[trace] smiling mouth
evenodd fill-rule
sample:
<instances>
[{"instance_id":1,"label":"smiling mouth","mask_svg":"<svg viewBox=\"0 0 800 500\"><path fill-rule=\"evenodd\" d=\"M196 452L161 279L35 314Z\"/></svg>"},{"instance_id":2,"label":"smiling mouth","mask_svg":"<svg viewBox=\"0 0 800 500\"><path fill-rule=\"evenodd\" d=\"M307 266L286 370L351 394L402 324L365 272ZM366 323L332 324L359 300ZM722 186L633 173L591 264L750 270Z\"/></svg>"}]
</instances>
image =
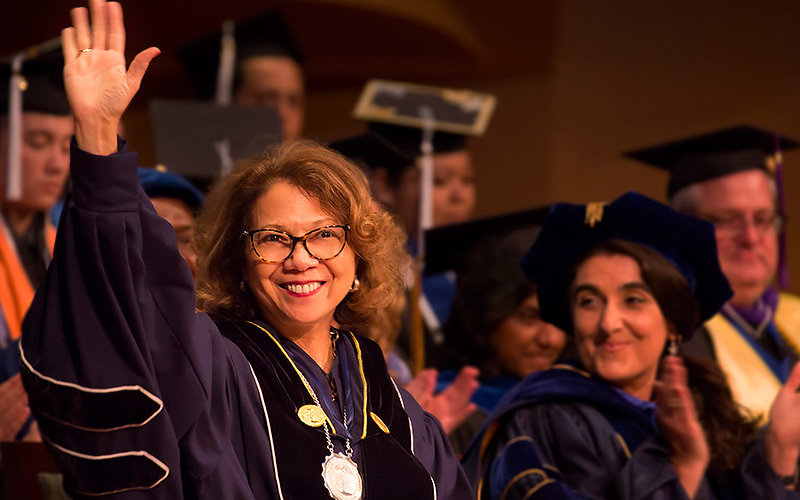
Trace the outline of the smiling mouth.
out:
<instances>
[{"instance_id":1,"label":"smiling mouth","mask_svg":"<svg viewBox=\"0 0 800 500\"><path fill-rule=\"evenodd\" d=\"M281 284L280 287L283 288L293 294L298 295L308 295L313 293L317 291L321 286L323 282L317 282L299 283L291 283Z\"/></svg>"},{"instance_id":2,"label":"smiling mouth","mask_svg":"<svg viewBox=\"0 0 800 500\"><path fill-rule=\"evenodd\" d=\"M606 342L602 343L599 347L608 352L615 352L621 350L630 344L629 342L619 341L613 342Z\"/></svg>"}]
</instances>

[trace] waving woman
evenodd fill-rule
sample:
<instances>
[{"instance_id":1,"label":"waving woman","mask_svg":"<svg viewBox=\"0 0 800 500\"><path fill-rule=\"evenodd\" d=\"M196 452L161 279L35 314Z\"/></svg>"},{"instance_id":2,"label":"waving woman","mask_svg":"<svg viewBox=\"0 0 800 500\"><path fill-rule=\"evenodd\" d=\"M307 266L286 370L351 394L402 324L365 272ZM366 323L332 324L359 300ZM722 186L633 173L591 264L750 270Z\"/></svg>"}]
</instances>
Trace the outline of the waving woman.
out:
<instances>
[{"instance_id":1,"label":"waving woman","mask_svg":"<svg viewBox=\"0 0 800 500\"><path fill-rule=\"evenodd\" d=\"M135 156L116 135L117 125L158 48L146 49L125 69L123 15L119 4L91 0L91 27L86 9L73 9L73 27L64 30L65 82L77 125L72 151L73 190L62 219L55 258L27 321L22 348L24 380L43 434L64 473L67 490L78 497L138 491L149 498L464 498L470 490L438 424L389 379L379 347L357 335L396 294L407 258L402 249L402 232L386 213L372 209L368 186L360 170L333 152L308 142L279 147L245 162L211 193L200 228L199 249L200 274L198 314L191 274L177 251L170 226L158 217L137 182Z\"/></svg>"}]
</instances>

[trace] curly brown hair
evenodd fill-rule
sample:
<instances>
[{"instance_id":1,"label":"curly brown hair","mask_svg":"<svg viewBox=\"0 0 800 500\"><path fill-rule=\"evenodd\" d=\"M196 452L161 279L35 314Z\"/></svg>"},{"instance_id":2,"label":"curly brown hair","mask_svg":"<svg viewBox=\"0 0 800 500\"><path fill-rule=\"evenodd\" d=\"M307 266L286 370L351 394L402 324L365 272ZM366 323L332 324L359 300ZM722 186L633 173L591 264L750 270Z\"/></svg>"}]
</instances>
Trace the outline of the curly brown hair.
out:
<instances>
[{"instance_id":1,"label":"curly brown hair","mask_svg":"<svg viewBox=\"0 0 800 500\"><path fill-rule=\"evenodd\" d=\"M406 235L394 219L374 203L364 173L340 154L311 141L301 141L272 147L262 154L240 162L234 172L223 178L212 188L198 222L195 245L198 256L199 276L197 288L198 308L211 314L232 319L254 317L260 310L252 295L242 283L250 241L242 235L243 230L253 227L253 209L259 197L276 182L285 181L320 202L322 209L338 221L351 227L346 240L357 256L356 272L361 284L359 289L350 293L337 307L334 316L340 327L365 334L372 328L381 311L394 303L404 288L403 276L410 262L404 244Z\"/></svg>"}]
</instances>

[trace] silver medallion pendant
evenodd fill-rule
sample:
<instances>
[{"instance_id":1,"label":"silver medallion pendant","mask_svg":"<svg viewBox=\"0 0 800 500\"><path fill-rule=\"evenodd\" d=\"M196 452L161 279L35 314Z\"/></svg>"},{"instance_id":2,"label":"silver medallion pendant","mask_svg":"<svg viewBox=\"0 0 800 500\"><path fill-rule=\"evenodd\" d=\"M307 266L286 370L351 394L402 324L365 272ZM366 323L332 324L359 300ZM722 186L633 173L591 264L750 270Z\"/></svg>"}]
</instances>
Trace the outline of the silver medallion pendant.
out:
<instances>
[{"instance_id":1,"label":"silver medallion pendant","mask_svg":"<svg viewBox=\"0 0 800 500\"><path fill-rule=\"evenodd\" d=\"M324 484L331 497L338 500L360 500L362 497L362 479L359 474L357 466L351 458L341 453L332 453L326 457L322 467L322 476L324 480Z\"/></svg>"}]
</instances>

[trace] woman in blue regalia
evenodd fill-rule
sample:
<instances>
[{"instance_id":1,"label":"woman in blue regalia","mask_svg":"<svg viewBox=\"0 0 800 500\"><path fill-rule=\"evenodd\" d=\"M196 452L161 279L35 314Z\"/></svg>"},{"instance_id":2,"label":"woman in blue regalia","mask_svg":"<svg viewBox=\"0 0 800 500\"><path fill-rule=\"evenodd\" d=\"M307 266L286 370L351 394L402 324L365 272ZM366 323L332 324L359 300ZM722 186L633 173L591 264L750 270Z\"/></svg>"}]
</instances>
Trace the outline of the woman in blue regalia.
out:
<instances>
[{"instance_id":1,"label":"woman in blue regalia","mask_svg":"<svg viewBox=\"0 0 800 500\"><path fill-rule=\"evenodd\" d=\"M557 360L572 356L566 333L541 319L536 286L523 273L519 261L536 238L547 210L538 209L522 213L513 213L462 225L455 232L451 227L449 239L427 249L433 266L449 265L457 270L456 293L452 311L443 331L447 348L443 356L446 370L438 376L438 387L445 387L453 381L456 369L466 365L477 367L480 371L480 385L470 399L478 408L449 435L454 451L463 454L489 414L507 391L532 372L550 368Z\"/></svg>"},{"instance_id":2,"label":"woman in blue regalia","mask_svg":"<svg viewBox=\"0 0 800 500\"><path fill-rule=\"evenodd\" d=\"M523 269L538 286L542 317L572 334L580 364L562 365L530 375L504 397L464 458L465 468L476 486L479 498L704 499L715 498L760 499L799 498L797 468L800 445L800 366L796 366L772 407L769 424L758 439L754 421L741 415L718 367L710 363L677 357L678 345L703 320L713 315L732 293L717 263L713 227L632 192L607 205L556 205L534 245L523 260Z\"/></svg>"},{"instance_id":3,"label":"woman in blue regalia","mask_svg":"<svg viewBox=\"0 0 800 500\"><path fill-rule=\"evenodd\" d=\"M21 344L22 376L43 437L63 472L66 490L74 497L246 499L311 499L468 498L472 491L438 423L390 380L379 346L351 332L366 332L378 311L396 297L408 257L402 249L403 233L386 212L373 209L367 181L357 168L342 157L316 144L301 142L277 147L244 163L212 190L198 229L199 282L196 302L192 275L178 252L172 227L157 215L137 179L137 158L115 134L120 119L158 48L143 50L126 70L124 29L120 4L91 0L91 27L87 9L72 10L73 26L62 33L65 83L77 126L70 157L74 185L62 216L54 259L27 318Z\"/></svg>"}]
</instances>

